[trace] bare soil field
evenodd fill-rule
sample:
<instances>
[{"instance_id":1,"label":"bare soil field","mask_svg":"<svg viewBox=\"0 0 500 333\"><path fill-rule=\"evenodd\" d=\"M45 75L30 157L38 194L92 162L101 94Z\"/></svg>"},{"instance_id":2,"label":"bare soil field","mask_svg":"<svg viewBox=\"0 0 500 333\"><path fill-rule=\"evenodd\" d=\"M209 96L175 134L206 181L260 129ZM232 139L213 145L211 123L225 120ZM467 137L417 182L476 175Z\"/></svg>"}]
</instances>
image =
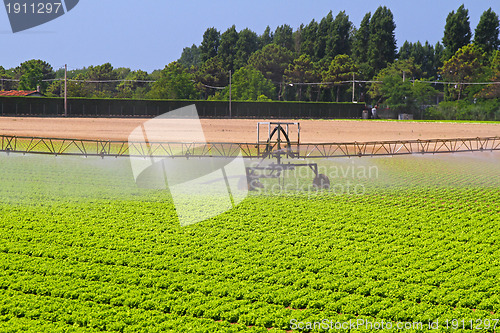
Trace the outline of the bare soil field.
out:
<instances>
[{"instance_id":1,"label":"bare soil field","mask_svg":"<svg viewBox=\"0 0 500 333\"><path fill-rule=\"evenodd\" d=\"M364 142L368 141L461 138L500 136L500 123L488 123L412 122L356 120L287 120L291 122L300 122L301 128L301 142L313 143L330 142ZM81 139L127 140L131 132L149 119L126 118L26 118L0 117L0 135L30 136ZM247 142L252 143L257 141L257 122L266 120L248 119L202 119L201 122L206 141L211 142ZM158 131L169 131L168 140L183 141L189 140L192 122L184 120L170 120L163 125L158 127Z\"/></svg>"}]
</instances>

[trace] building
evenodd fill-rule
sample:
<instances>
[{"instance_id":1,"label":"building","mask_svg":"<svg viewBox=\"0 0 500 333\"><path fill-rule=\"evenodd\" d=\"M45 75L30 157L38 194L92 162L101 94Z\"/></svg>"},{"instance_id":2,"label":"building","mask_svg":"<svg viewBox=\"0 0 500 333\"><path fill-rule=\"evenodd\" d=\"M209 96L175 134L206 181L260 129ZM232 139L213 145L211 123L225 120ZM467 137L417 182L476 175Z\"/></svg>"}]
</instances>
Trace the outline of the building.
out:
<instances>
[{"instance_id":1,"label":"building","mask_svg":"<svg viewBox=\"0 0 500 333\"><path fill-rule=\"evenodd\" d=\"M0 97L46 97L41 92L36 90L32 91L22 90L10 90L6 91L0 91Z\"/></svg>"}]
</instances>

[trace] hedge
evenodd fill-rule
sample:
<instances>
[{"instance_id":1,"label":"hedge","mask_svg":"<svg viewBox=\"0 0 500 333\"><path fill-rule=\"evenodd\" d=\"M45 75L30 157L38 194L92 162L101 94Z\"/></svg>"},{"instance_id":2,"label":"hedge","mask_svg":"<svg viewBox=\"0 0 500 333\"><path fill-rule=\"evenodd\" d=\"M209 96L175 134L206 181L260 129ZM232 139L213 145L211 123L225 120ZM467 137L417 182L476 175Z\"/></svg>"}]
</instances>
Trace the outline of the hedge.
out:
<instances>
[{"instance_id":1,"label":"hedge","mask_svg":"<svg viewBox=\"0 0 500 333\"><path fill-rule=\"evenodd\" d=\"M98 99L71 98L67 100L68 117L154 117L188 105L195 104L200 117L205 118L229 118L229 103L225 101L162 100ZM351 103L294 102L232 102L231 118L262 118L289 119L327 119L350 118L361 118L363 105ZM40 116L51 117L64 116L64 100L60 98L32 97L0 97L0 116Z\"/></svg>"}]
</instances>

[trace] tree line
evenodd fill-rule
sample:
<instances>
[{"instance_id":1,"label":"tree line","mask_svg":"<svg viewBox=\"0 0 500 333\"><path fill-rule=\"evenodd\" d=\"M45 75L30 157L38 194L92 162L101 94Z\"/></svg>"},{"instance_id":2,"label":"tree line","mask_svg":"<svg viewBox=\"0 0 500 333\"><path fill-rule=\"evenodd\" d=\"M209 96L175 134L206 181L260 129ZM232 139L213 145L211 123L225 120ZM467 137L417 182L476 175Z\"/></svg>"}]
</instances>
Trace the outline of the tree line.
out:
<instances>
[{"instance_id":1,"label":"tree line","mask_svg":"<svg viewBox=\"0 0 500 333\"><path fill-rule=\"evenodd\" d=\"M435 96L441 94L446 101L475 101L494 100L500 98L500 85L474 85L469 83L500 82L499 17L491 8L483 13L477 26L472 34L468 10L462 5L447 16L442 42L435 44L405 41L397 50L394 16L388 7L381 6L373 13L367 13L356 28L344 10L335 15L331 11L319 21L314 20L295 29L285 24L273 30L268 26L260 35L247 28L238 31L234 25L222 33L213 27L206 29L201 44L184 48L179 59L152 73L124 68L114 68L110 63L69 71L68 97L80 97L229 100L229 80L231 79L231 95L232 100L331 101L343 102L352 100L373 104L382 104L409 112L418 110L424 105L433 103ZM55 70L43 60L29 60L17 67L7 70L0 66L1 89L35 89L38 85L47 96L62 96L64 86L60 80L64 75L64 69Z\"/></svg>"}]
</instances>

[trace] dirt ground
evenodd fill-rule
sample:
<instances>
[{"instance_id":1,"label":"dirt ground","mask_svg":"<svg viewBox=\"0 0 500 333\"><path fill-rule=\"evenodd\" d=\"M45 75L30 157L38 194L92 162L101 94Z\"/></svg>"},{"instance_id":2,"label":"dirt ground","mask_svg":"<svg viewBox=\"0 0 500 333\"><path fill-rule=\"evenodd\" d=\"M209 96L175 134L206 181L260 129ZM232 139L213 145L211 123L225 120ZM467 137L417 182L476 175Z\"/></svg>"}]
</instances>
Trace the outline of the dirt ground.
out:
<instances>
[{"instance_id":1,"label":"dirt ground","mask_svg":"<svg viewBox=\"0 0 500 333\"><path fill-rule=\"evenodd\" d=\"M300 120L301 132L300 141L305 143L370 141L452 138L460 138L500 136L500 123L466 123L412 122L357 120ZM133 130L149 119L111 118L22 118L0 117L0 135L30 136L64 138L84 139L127 140ZM202 119L201 122L206 141L211 142L246 142L253 143L257 141L257 122L266 120L246 119L233 120L229 119ZM193 123L187 120L164 120L164 123L155 123L155 133L169 141L199 141L193 139ZM267 128L261 127L264 132L261 137L267 136ZM296 119L288 122L297 122Z\"/></svg>"}]
</instances>

